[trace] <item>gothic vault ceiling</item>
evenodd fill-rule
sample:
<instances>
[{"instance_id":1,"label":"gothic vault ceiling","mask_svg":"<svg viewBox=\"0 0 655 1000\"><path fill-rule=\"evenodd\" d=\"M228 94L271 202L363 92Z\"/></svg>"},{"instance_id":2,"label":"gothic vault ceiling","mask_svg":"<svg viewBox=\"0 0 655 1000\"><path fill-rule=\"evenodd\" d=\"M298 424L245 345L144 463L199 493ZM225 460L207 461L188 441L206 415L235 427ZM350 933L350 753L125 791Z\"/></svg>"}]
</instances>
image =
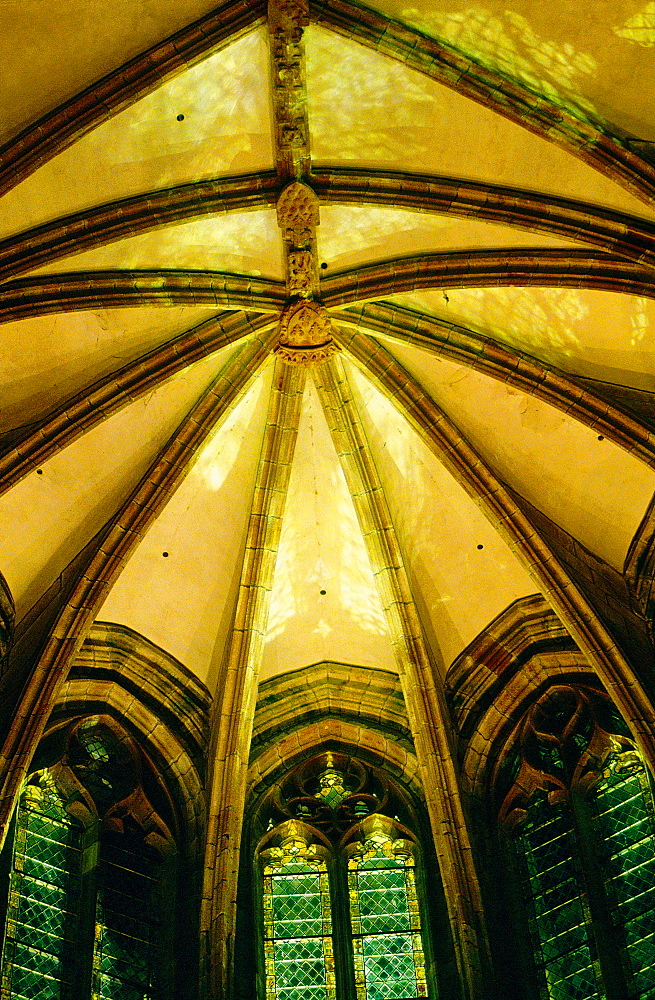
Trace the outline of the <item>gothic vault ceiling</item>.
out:
<instances>
[{"instance_id":1,"label":"gothic vault ceiling","mask_svg":"<svg viewBox=\"0 0 655 1000\"><path fill-rule=\"evenodd\" d=\"M327 659L395 670L410 607L441 673L484 628L517 599L541 590L567 622L572 587L597 610L593 593L567 561L567 551L620 575L654 493L655 255L655 116L652 99L653 4L637 0L571 6L568 0L468 3L383 0L368 8L337 0L295 5L229 2L217 10L201 0L102 3L5 0L1 44L8 56L0 92L0 313L2 318L0 565L16 603L17 634L43 650L49 633L78 648L94 619L131 628L174 656L214 690L239 635L256 632L253 681ZM317 303L297 356L278 350L302 303ZM387 591L390 567L407 590ZM296 182L294 208L280 198ZM327 341L327 359L309 355Z\"/></svg>"}]
</instances>

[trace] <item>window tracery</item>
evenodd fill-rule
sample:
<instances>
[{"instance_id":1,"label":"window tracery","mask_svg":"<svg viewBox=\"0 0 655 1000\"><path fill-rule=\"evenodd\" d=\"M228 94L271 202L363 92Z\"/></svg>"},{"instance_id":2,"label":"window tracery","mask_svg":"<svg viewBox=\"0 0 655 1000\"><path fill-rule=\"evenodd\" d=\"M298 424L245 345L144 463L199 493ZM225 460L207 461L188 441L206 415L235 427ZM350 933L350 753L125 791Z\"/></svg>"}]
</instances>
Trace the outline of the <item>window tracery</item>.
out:
<instances>
[{"instance_id":1,"label":"window tracery","mask_svg":"<svg viewBox=\"0 0 655 1000\"><path fill-rule=\"evenodd\" d=\"M536 967L544 996L557 1000L615 997L644 998L655 996L655 813L649 776L629 732L607 696L592 687L555 684L529 709L518 729L512 752L497 768L495 786L498 794L500 824L511 836L523 903L527 911Z\"/></svg>"},{"instance_id":2,"label":"window tracery","mask_svg":"<svg viewBox=\"0 0 655 1000\"><path fill-rule=\"evenodd\" d=\"M338 995L355 997L359 1000L408 1000L428 995L416 877L417 842L400 818L411 821L407 806L381 775L348 755L326 753L302 765L284 779L268 801L269 827L258 849L263 910L266 1000L331 1000Z\"/></svg>"},{"instance_id":3,"label":"window tracery","mask_svg":"<svg viewBox=\"0 0 655 1000\"><path fill-rule=\"evenodd\" d=\"M163 884L170 899L167 869L174 854L174 842L168 826L155 810L144 789L143 756L126 732L110 719L91 718L68 725L55 737L56 751L49 747L49 763L29 776L17 808L13 841L7 844L5 857L10 856L10 886L2 959L2 1000L83 1000L92 996L97 1000L154 1000L162 994L167 973L163 947L167 939L162 914L170 911L160 905Z\"/></svg>"}]
</instances>

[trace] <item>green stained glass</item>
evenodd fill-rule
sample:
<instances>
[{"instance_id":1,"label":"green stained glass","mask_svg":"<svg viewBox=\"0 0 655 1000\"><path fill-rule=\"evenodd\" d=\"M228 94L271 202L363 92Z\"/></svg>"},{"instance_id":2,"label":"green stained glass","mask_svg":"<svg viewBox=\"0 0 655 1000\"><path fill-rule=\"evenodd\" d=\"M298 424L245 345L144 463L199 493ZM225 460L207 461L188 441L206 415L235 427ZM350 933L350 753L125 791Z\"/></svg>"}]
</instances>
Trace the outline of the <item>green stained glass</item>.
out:
<instances>
[{"instance_id":1,"label":"green stained glass","mask_svg":"<svg viewBox=\"0 0 655 1000\"><path fill-rule=\"evenodd\" d=\"M599 855L616 933L622 938L623 965L632 987L631 994L644 999L655 995L655 833L652 796L645 772L621 771L620 759L611 762L605 781L596 794L596 830L604 849Z\"/></svg>"},{"instance_id":2,"label":"green stained glass","mask_svg":"<svg viewBox=\"0 0 655 1000\"><path fill-rule=\"evenodd\" d=\"M323 861L309 862L303 859L281 856L278 862L264 868L264 917L267 1000L335 1000L335 978L331 931L330 897L327 871Z\"/></svg>"},{"instance_id":3,"label":"green stained glass","mask_svg":"<svg viewBox=\"0 0 655 1000\"><path fill-rule=\"evenodd\" d=\"M593 932L581 878L575 858L577 850L572 819L567 806L552 806L543 798L531 804L526 821L518 828L515 841L523 875L523 895L533 910L530 927L535 953L535 961L550 1000L593 1000L604 996L598 964L595 958Z\"/></svg>"},{"instance_id":4,"label":"green stained glass","mask_svg":"<svg viewBox=\"0 0 655 1000\"><path fill-rule=\"evenodd\" d=\"M94 965L94 993L99 1000L149 1000L153 995L153 981L158 959L158 924L153 896L156 880L157 860L137 834L125 833L119 837L104 840L99 866Z\"/></svg>"},{"instance_id":5,"label":"green stained glass","mask_svg":"<svg viewBox=\"0 0 655 1000\"><path fill-rule=\"evenodd\" d=\"M424 959L420 931L420 920L416 890L413 857L404 853L398 858L390 855L391 839L349 860L349 890L356 984L358 1000L404 1000L427 996Z\"/></svg>"},{"instance_id":6,"label":"green stained glass","mask_svg":"<svg viewBox=\"0 0 655 1000\"><path fill-rule=\"evenodd\" d=\"M0 994L2 1000L69 1000L74 975L72 943L75 939L79 906L80 830L65 811L54 787L29 786L18 810L2 962L2 982Z\"/></svg>"}]
</instances>

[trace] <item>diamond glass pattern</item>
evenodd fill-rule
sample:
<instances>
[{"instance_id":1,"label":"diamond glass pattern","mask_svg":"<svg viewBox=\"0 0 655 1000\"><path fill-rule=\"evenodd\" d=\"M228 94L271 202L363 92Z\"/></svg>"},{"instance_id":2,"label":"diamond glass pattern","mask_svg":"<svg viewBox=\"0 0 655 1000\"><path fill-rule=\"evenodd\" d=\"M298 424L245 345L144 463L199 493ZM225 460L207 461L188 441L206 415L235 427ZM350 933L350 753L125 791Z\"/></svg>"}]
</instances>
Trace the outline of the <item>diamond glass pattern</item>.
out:
<instances>
[{"instance_id":1,"label":"diamond glass pattern","mask_svg":"<svg viewBox=\"0 0 655 1000\"><path fill-rule=\"evenodd\" d=\"M331 933L330 898L327 870L323 862L313 860L309 863L301 859L286 857L264 869L264 909L267 1000L335 1000L335 977Z\"/></svg>"},{"instance_id":2,"label":"diamond glass pattern","mask_svg":"<svg viewBox=\"0 0 655 1000\"><path fill-rule=\"evenodd\" d=\"M604 849L599 856L613 921L620 933L622 928L624 966L633 980L629 992L639 997L651 996L655 986L655 861L655 830L652 795L645 771L622 770L620 758L611 760L605 781L597 792L595 825L599 840Z\"/></svg>"},{"instance_id":3,"label":"diamond glass pattern","mask_svg":"<svg viewBox=\"0 0 655 1000\"><path fill-rule=\"evenodd\" d=\"M376 849L367 850L349 861L349 888L356 984L358 1000L399 1000L427 996L424 959L420 931L420 921L415 882L413 858L408 854L400 860L389 855L390 840Z\"/></svg>"},{"instance_id":4,"label":"diamond glass pattern","mask_svg":"<svg viewBox=\"0 0 655 1000\"><path fill-rule=\"evenodd\" d=\"M2 1000L49 1000L69 998L73 971L71 967L71 943L75 937L79 904L80 830L64 810L53 788L39 789L31 786L18 809L16 834L14 841L6 930L2 961Z\"/></svg>"},{"instance_id":5,"label":"diamond glass pattern","mask_svg":"<svg viewBox=\"0 0 655 1000\"><path fill-rule=\"evenodd\" d=\"M125 832L119 840L108 838L103 842L98 874L98 886L94 965L94 990L102 1000L148 1000L152 995L153 979L157 964L157 922L153 894L155 886L157 861L139 836Z\"/></svg>"},{"instance_id":6,"label":"diamond glass pattern","mask_svg":"<svg viewBox=\"0 0 655 1000\"><path fill-rule=\"evenodd\" d=\"M576 848L572 817L565 805L551 806L545 798L531 803L526 821L516 830L515 841L523 875L523 893L534 914L530 922L536 965L542 976L549 1000L591 1000L604 996L598 966L595 960L593 934L582 880L575 858Z\"/></svg>"}]
</instances>

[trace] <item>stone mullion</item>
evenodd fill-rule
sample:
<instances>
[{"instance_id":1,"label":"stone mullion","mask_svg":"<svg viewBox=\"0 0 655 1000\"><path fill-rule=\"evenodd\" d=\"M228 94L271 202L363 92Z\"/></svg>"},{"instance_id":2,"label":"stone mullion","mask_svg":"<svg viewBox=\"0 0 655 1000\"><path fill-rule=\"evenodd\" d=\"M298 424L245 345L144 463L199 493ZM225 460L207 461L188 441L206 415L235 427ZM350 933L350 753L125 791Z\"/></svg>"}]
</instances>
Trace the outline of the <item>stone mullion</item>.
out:
<instances>
[{"instance_id":1,"label":"stone mullion","mask_svg":"<svg viewBox=\"0 0 655 1000\"><path fill-rule=\"evenodd\" d=\"M204 984L207 996L221 998L230 997L233 971L231 967L236 917L236 900L240 839L243 817L248 766L260 667L282 520L296 439L305 380L305 371L277 360L263 445L258 467L231 639L218 685L214 716L212 721L210 795L201 927Z\"/></svg>"},{"instance_id":2,"label":"stone mullion","mask_svg":"<svg viewBox=\"0 0 655 1000\"><path fill-rule=\"evenodd\" d=\"M160 307L186 305L277 313L285 302L285 290L281 282L271 279L219 272L165 269L149 270L117 270L111 270L67 273L27 278L0 284L0 323L56 312L78 311L103 308Z\"/></svg>"},{"instance_id":3,"label":"stone mullion","mask_svg":"<svg viewBox=\"0 0 655 1000\"><path fill-rule=\"evenodd\" d=\"M488 986L482 979L487 970L488 948L483 928L481 899L465 821L449 732L449 717L443 694L435 680L435 671L428 652L385 497L347 381L341 361L335 358L315 369L315 377L327 419L355 507L386 616L397 662L416 750L450 916L464 995L468 998L483 997Z\"/></svg>"},{"instance_id":4,"label":"stone mullion","mask_svg":"<svg viewBox=\"0 0 655 1000\"><path fill-rule=\"evenodd\" d=\"M542 399L605 436L650 466L655 466L655 434L634 417L595 395L591 389L582 387L558 369L547 367L533 357L474 331L435 317L428 316L385 302L372 302L338 313L339 326L363 333L378 332L400 341L474 369ZM347 348L353 333L339 337L340 341Z\"/></svg>"},{"instance_id":5,"label":"stone mullion","mask_svg":"<svg viewBox=\"0 0 655 1000\"><path fill-rule=\"evenodd\" d=\"M560 287L600 290L655 297L655 273L652 269L630 261L619 255L592 250L554 250L532 248L526 249L474 250L454 253L446 252L423 254L408 258L395 258L343 271L321 281L322 302L327 307L340 307L356 302L419 289L518 286Z\"/></svg>"},{"instance_id":6,"label":"stone mullion","mask_svg":"<svg viewBox=\"0 0 655 1000\"><path fill-rule=\"evenodd\" d=\"M130 556L186 475L195 456L210 434L235 406L269 355L271 336L243 347L228 363L178 427L123 506L109 522L99 537L98 545L81 569L22 693L0 753L0 827L4 838L16 793L24 778L47 721L72 662L109 591Z\"/></svg>"},{"instance_id":7,"label":"stone mullion","mask_svg":"<svg viewBox=\"0 0 655 1000\"><path fill-rule=\"evenodd\" d=\"M23 477L58 451L67 446L97 423L111 415L163 382L167 378L243 337L264 332L276 322L274 317L228 312L204 322L97 382L66 401L40 421L29 425L28 432L19 437L12 435L6 453L0 456L0 497Z\"/></svg>"},{"instance_id":8,"label":"stone mullion","mask_svg":"<svg viewBox=\"0 0 655 1000\"><path fill-rule=\"evenodd\" d=\"M118 68L37 121L0 149L0 195L5 193L49 160L97 127L180 73L237 40L265 20L265 5L262 0L230 0L224 4Z\"/></svg>"},{"instance_id":9,"label":"stone mullion","mask_svg":"<svg viewBox=\"0 0 655 1000\"><path fill-rule=\"evenodd\" d=\"M484 460L447 416L404 368L378 343L368 338L356 337L349 341L348 352L417 431L425 442L485 515L510 547L596 671L615 703L632 727L646 758L655 762L655 724L651 701L628 662L580 588L576 585L543 538Z\"/></svg>"}]
</instances>

